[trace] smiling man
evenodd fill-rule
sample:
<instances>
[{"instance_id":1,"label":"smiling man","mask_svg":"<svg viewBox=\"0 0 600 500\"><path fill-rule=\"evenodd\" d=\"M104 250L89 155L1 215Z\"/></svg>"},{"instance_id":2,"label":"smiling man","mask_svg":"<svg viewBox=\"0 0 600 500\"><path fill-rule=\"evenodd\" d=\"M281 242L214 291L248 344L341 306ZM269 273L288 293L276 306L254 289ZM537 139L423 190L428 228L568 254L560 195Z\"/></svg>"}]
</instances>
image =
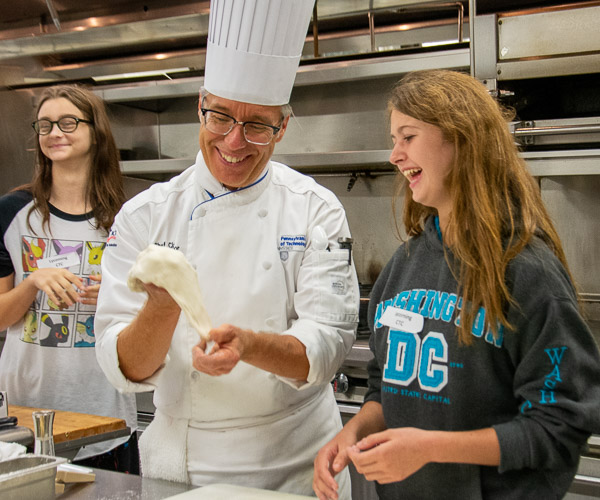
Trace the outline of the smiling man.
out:
<instances>
[{"instance_id":1,"label":"smiling man","mask_svg":"<svg viewBox=\"0 0 600 500\"><path fill-rule=\"evenodd\" d=\"M211 174L227 188L233 190L247 186L256 181L270 159L276 144L283 138L289 118L289 114L285 115L284 107L257 105L221 98L210 94L203 88L201 95L199 113L202 125L200 132L200 146L204 160ZM285 109L292 109L287 105Z\"/></svg>"},{"instance_id":2,"label":"smiling man","mask_svg":"<svg viewBox=\"0 0 600 500\"><path fill-rule=\"evenodd\" d=\"M229 483L312 496L313 461L318 450L342 428L330 381L353 345L358 318L359 293L355 270L338 241L351 236L340 200L310 178L270 159L276 144L284 137L291 110L288 104L314 0L252 1L257 11L248 13L249 2L212 0L204 84L199 101L200 151L194 165L167 183L155 185L126 204L117 217L103 257L103 285L96 317L97 357L111 383L123 391L154 391L155 417L139 441L143 475L201 485ZM196 271L205 308L212 324L209 346L200 338L167 290L147 283L145 296L127 289L126 278L139 253L153 243L181 251ZM339 476L340 498L350 498L349 476L346 470Z\"/></svg>"}]
</instances>

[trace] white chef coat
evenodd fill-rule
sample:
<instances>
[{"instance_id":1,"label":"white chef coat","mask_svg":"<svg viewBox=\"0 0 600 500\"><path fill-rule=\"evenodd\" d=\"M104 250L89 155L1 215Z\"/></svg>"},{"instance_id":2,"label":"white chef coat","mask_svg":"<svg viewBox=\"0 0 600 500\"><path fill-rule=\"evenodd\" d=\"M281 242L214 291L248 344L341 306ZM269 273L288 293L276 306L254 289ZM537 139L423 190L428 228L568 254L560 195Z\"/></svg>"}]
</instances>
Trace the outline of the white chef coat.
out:
<instances>
[{"instance_id":1,"label":"white chef coat","mask_svg":"<svg viewBox=\"0 0 600 500\"><path fill-rule=\"evenodd\" d=\"M234 192L226 190L210 173L199 152L195 165L165 184L156 184L125 204L116 219L103 256L103 281L95 321L97 359L111 382L122 391L153 391L157 416L141 438L142 472L172 480L187 481L186 431L220 431L220 449L244 455L236 430L251 429L247 435L269 447L269 425L277 421L289 422L290 433L306 419L322 432L293 437L306 440L310 464L316 438L321 447L342 428L329 382L352 347L358 319L359 291L354 267L348 264L348 251L339 248L338 238L351 237L342 205L332 193L311 179L279 163L269 162L256 183ZM253 330L293 335L305 345L310 367L307 381L300 382L275 375L242 362L226 375L214 377L193 370L191 350L200 338L181 314L165 363L148 381L136 384L126 379L119 369L116 345L119 332L133 320L147 296L129 291L125 279L139 252L150 244L165 245L183 252L197 271L205 306L214 327L226 323ZM317 225L327 233L329 249L315 250L310 236ZM265 475L277 474L277 466L266 457L262 465ZM218 455L223 461L215 466L227 472L227 453Z\"/></svg>"}]
</instances>

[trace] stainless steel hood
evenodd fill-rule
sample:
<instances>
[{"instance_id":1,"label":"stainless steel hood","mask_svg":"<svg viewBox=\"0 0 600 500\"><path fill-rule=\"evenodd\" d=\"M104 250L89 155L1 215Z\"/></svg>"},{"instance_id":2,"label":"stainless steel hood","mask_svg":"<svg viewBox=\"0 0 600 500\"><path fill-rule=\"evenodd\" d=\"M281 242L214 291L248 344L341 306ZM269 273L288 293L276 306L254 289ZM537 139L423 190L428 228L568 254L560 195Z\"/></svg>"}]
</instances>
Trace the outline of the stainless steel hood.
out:
<instances>
[{"instance_id":1,"label":"stainless steel hood","mask_svg":"<svg viewBox=\"0 0 600 500\"><path fill-rule=\"evenodd\" d=\"M210 1L176 0L87 0L19 0L3 2L0 18L0 87L18 87L69 80L80 80L129 72L157 71L165 78L174 78L184 72L191 76L201 73L203 66ZM440 33L432 38L441 41L454 38L458 42L462 40L460 10L467 14L468 0L455 1L425 0L317 0L317 18L310 31L318 30L320 40L332 39L330 49L325 42L318 48L307 45L307 56L341 52L339 39L344 39L344 51L360 53L396 49L419 44L421 39L432 39L431 34L420 38L419 31L427 28ZM552 3L574 3L567 0L551 2L538 0L477 0L477 13ZM390 33L398 35L390 42Z\"/></svg>"}]
</instances>

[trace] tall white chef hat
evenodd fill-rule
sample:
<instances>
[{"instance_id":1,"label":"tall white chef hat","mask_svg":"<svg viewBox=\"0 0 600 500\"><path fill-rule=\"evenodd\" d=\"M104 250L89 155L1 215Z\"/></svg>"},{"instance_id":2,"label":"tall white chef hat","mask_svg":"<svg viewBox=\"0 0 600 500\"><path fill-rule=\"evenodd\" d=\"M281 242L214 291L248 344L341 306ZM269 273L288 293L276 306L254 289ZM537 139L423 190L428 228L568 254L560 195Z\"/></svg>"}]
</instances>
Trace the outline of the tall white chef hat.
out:
<instances>
[{"instance_id":1,"label":"tall white chef hat","mask_svg":"<svg viewBox=\"0 0 600 500\"><path fill-rule=\"evenodd\" d=\"M211 94L228 99L260 105L283 105L289 101L315 0L211 0L205 69L204 87Z\"/></svg>"}]
</instances>

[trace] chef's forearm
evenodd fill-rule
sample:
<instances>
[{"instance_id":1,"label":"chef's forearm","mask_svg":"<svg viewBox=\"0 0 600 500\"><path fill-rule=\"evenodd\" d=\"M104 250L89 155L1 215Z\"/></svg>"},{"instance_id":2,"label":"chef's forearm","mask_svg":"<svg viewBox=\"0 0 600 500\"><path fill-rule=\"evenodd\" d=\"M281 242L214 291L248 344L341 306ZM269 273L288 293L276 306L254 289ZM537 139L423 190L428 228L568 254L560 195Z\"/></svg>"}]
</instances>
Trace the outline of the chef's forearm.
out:
<instances>
[{"instance_id":1,"label":"chef's forearm","mask_svg":"<svg viewBox=\"0 0 600 500\"><path fill-rule=\"evenodd\" d=\"M121 331L117 340L117 348L120 369L124 376L134 382L140 382L151 376L162 365L169 349L174 331L178 321L180 313L179 308L159 308L146 303L132 323Z\"/></svg>"},{"instance_id":2,"label":"chef's forearm","mask_svg":"<svg viewBox=\"0 0 600 500\"><path fill-rule=\"evenodd\" d=\"M242 355L242 361L264 370L283 377L304 381L307 379L310 367L305 346L296 338L290 335L281 335L270 333L258 332L258 333L247 331L244 341L245 346Z\"/></svg>"}]
</instances>

